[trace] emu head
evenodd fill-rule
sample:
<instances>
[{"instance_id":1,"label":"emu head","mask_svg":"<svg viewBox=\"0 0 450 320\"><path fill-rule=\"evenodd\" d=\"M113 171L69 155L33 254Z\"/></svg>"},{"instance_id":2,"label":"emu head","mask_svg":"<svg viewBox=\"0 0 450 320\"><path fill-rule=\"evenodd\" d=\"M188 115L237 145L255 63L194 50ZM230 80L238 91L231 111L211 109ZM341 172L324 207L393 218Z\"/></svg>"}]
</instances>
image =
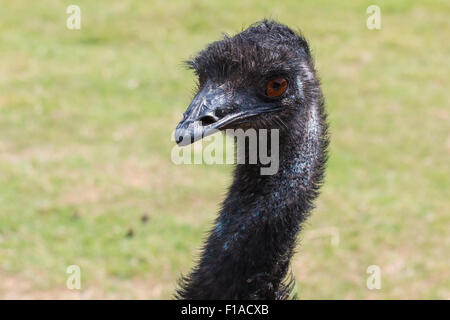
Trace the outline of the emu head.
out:
<instances>
[{"instance_id":1,"label":"emu head","mask_svg":"<svg viewBox=\"0 0 450 320\"><path fill-rule=\"evenodd\" d=\"M283 122L282 119L289 119L289 115L303 106L309 89L305 84L312 75L310 71L311 61L308 45L304 38L287 27L275 22L265 20L253 25L244 31L232 37L225 36L222 40L212 43L186 64L198 75L198 91L184 114L182 121L178 124L175 134L176 142L180 145L187 145L219 130L241 128L245 129L252 128L256 129L263 128L269 129Z\"/></svg>"}]
</instances>

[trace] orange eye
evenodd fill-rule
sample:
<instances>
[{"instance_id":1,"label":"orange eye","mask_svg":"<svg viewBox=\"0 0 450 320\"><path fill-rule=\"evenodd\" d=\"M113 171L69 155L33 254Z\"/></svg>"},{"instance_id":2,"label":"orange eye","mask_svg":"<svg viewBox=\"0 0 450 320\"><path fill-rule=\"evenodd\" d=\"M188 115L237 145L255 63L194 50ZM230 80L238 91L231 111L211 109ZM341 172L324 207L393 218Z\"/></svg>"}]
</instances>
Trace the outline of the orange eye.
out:
<instances>
[{"instance_id":1,"label":"orange eye","mask_svg":"<svg viewBox=\"0 0 450 320\"><path fill-rule=\"evenodd\" d=\"M272 97L278 97L280 96L286 91L287 87L287 80L283 78L277 78L272 80L267 83L266 92L267 96Z\"/></svg>"}]
</instances>

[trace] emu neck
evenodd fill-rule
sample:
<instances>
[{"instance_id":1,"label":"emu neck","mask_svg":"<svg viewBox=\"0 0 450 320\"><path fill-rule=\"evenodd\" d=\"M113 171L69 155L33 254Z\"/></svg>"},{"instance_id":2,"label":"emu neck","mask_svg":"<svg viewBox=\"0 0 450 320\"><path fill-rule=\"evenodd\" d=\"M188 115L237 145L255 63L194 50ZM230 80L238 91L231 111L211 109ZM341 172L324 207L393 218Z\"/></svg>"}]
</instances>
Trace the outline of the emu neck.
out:
<instances>
[{"instance_id":1,"label":"emu neck","mask_svg":"<svg viewBox=\"0 0 450 320\"><path fill-rule=\"evenodd\" d=\"M260 166L244 164L236 166L233 183L202 253L200 261L189 277L184 279L177 297L187 299L286 299L291 290L291 285L283 283L287 275L297 236L300 229L300 224L304 221L312 207L312 201L317 195L317 187L322 175L323 154L324 145L321 140L323 132L320 104L314 104L308 109L299 110L285 123L289 131L280 131L279 168L277 174L264 176L260 172Z\"/></svg>"}]
</instances>

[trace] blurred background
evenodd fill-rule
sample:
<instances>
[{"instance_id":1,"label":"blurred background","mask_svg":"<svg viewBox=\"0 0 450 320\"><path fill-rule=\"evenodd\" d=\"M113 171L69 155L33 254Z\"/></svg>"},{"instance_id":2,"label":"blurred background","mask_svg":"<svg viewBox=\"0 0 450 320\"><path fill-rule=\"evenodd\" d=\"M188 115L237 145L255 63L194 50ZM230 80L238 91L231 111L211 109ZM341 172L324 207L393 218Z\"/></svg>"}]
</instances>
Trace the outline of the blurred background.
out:
<instances>
[{"instance_id":1,"label":"blurred background","mask_svg":"<svg viewBox=\"0 0 450 320\"><path fill-rule=\"evenodd\" d=\"M231 180L232 165L173 165L170 155L174 144L170 136L192 96L195 78L181 63L226 32L233 34L263 18L274 18L291 27L300 28L309 40L323 86L332 134L327 176L317 207L305 226L293 265L301 299L407 299L450 298L449 173L450 140L449 129L450 6L448 1L265 1L86 1L0 1L0 299L95 298L128 298L151 299L171 298L179 275L188 272ZM366 288L367 266L379 265L383 282L380 291ZM73 3L81 7L81 30L68 30L66 8ZM368 30L366 7L374 4L381 8L381 30ZM68 290L66 267L77 264L81 270L81 290Z\"/></svg>"}]
</instances>

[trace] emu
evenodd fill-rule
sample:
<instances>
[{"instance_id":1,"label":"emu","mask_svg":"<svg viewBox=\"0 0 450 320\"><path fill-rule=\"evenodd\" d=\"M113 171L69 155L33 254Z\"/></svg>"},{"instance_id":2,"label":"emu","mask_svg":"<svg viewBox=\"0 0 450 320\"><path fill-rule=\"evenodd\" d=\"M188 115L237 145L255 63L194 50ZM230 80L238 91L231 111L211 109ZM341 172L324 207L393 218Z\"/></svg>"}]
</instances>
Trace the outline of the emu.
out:
<instances>
[{"instance_id":1,"label":"emu","mask_svg":"<svg viewBox=\"0 0 450 320\"><path fill-rule=\"evenodd\" d=\"M263 20L252 25L247 29L232 37L225 35L223 39L210 44L187 64L198 77L198 91L186 111L175 132L176 142L181 145L189 144L198 139L198 132L205 136L214 129L223 130L230 128L279 130L279 170L274 175L260 175L261 163L251 164L237 164L234 171L234 179L213 227L210 231L197 265L188 276L181 278L175 297L181 299L286 299L290 297L295 281L289 269L302 223L308 217L323 180L327 154L328 139L326 115L323 98L307 41L301 34L275 21Z\"/></svg>"}]
</instances>

